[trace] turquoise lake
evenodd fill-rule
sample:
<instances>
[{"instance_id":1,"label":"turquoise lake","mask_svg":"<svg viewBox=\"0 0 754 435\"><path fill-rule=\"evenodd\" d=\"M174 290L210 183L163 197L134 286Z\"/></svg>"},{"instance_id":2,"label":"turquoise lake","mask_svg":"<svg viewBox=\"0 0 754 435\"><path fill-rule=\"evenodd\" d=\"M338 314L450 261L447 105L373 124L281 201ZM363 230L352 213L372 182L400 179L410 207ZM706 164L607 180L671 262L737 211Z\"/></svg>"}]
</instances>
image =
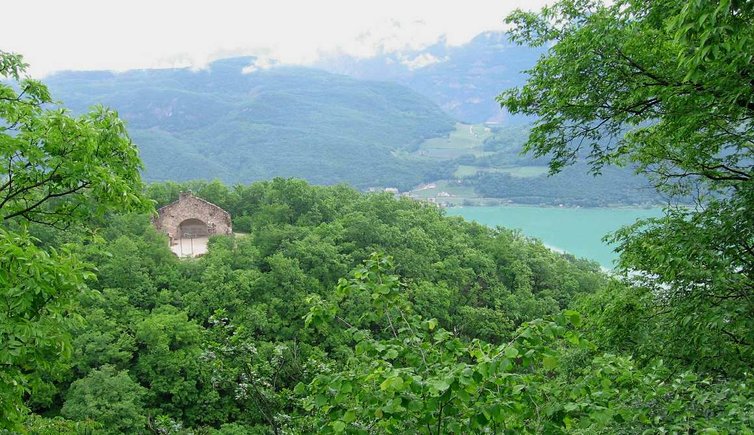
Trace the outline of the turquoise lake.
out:
<instances>
[{"instance_id":1,"label":"turquoise lake","mask_svg":"<svg viewBox=\"0 0 754 435\"><path fill-rule=\"evenodd\" d=\"M496 207L459 207L445 209L448 216L461 216L466 219L490 226L501 226L520 230L526 235L540 239L544 244L554 249L568 252L578 257L585 257L596 261L606 268L611 269L617 256L612 247L600 240L607 234L625 225L634 223L637 219L661 216L662 209L621 208L571 208L520 206L498 206Z\"/></svg>"}]
</instances>

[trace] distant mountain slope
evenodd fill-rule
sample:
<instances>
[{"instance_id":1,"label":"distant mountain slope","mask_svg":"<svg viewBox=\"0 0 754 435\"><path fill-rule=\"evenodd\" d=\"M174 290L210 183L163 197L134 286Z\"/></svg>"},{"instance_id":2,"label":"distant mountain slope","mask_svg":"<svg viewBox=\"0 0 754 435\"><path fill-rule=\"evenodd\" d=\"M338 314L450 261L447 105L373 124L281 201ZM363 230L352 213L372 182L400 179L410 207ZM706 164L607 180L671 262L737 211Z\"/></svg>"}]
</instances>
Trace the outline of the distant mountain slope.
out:
<instances>
[{"instance_id":1,"label":"distant mountain slope","mask_svg":"<svg viewBox=\"0 0 754 435\"><path fill-rule=\"evenodd\" d=\"M361 59L345 56L336 56L323 59L315 66L329 71L364 79L390 80L407 86L429 98L454 117L466 123L497 122L509 125L526 122L522 119L513 119L503 112L495 101L495 97L506 88L522 85L526 79L522 71L533 67L542 50L519 46L509 41L503 32L484 32L468 43L457 47L449 46L443 41L420 51L395 53L388 53L368 59Z\"/></svg>"},{"instance_id":2,"label":"distant mountain slope","mask_svg":"<svg viewBox=\"0 0 754 435\"><path fill-rule=\"evenodd\" d=\"M252 58L235 58L214 62L208 70L192 71L188 69L142 70L119 73L97 72L69 72L56 74L47 79L54 95L76 111L98 102L115 108L128 123L129 131L140 149L146 168L145 177L149 180L180 180L200 178L219 178L227 182L246 182L278 176L297 176L321 184L346 182L362 188L372 186L396 186L404 189L437 176L442 169L438 163L407 161L395 157L393 151L412 149L427 138L445 135L453 129L454 121L427 98L398 84L360 80L313 69L282 67L245 74L241 70L252 62Z\"/></svg>"}]
</instances>

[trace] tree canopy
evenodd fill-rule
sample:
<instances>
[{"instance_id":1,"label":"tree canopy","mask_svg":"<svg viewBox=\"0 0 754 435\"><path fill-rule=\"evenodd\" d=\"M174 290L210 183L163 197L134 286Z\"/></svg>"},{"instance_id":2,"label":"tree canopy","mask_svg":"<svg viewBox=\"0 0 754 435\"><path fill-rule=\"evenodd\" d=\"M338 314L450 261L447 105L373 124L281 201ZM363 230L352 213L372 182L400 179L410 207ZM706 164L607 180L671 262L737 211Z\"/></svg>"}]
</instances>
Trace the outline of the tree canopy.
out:
<instances>
[{"instance_id":1,"label":"tree canopy","mask_svg":"<svg viewBox=\"0 0 754 435\"><path fill-rule=\"evenodd\" d=\"M608 164L634 165L672 199L694 197L695 207L668 205L665 216L625 228L612 237L620 243L622 276L604 274L595 263L554 252L513 230L486 227L446 216L433 206L385 194L363 194L344 186L311 186L300 180L282 179L229 187L217 182L153 184L144 190L158 204L166 204L188 189L231 212L237 236L212 236L206 256L180 261L150 223L149 202L142 198L135 152L115 114L102 109L78 118L54 107L42 84L24 79L20 57L2 53L0 64L13 83L0 85L2 149L9 169L2 173L4 226L0 232L0 429L45 433L133 432L230 434L251 433L751 433L754 426L753 354L754 190L752 183L752 3L743 1L687 2L624 0L608 4L566 0L535 13L515 12L510 19L516 40L548 48L523 88L506 91L499 99L510 111L539 116L526 146L536 155L551 158L553 172L585 156L595 173ZM69 162L69 142L84 162ZM101 147L122 152L99 154Z\"/></svg>"},{"instance_id":2,"label":"tree canopy","mask_svg":"<svg viewBox=\"0 0 754 435\"><path fill-rule=\"evenodd\" d=\"M70 353L69 325L75 318L72 311L77 295L86 288L85 281L95 277L68 246L41 246L40 240L28 234L29 224L40 224L62 229L76 224L80 227L114 207L130 210L147 210L151 204L143 198L139 171L141 164L137 153L116 113L98 106L84 116L74 117L54 102L44 84L25 76L26 67L21 56L0 51L0 143L0 214L3 223L0 229L0 303L5 308L0 311L0 369L0 427L12 426L23 413L22 395L37 388L43 376L55 371L59 357Z\"/></svg>"},{"instance_id":3,"label":"tree canopy","mask_svg":"<svg viewBox=\"0 0 754 435\"><path fill-rule=\"evenodd\" d=\"M621 268L629 273L632 281L652 291L644 296L658 306L659 316L670 321L660 331L672 327L671 340L663 342L664 352L693 365L726 372L744 369L742 364L754 356L754 184L754 51L754 3L747 1L691 1L687 2L624 0L609 3L566 0L533 13L517 11L508 18L515 41L547 48L523 87L504 91L497 100L510 111L538 117L525 147L536 156L549 156L551 172L558 172L584 155L596 174L607 164L635 165L638 171L649 175L657 189L667 195L669 204L665 217L647 221L617 232L611 239L620 243ZM679 198L694 198L691 206L674 206Z\"/></svg>"},{"instance_id":4,"label":"tree canopy","mask_svg":"<svg viewBox=\"0 0 754 435\"><path fill-rule=\"evenodd\" d=\"M733 184L747 181L751 178L754 100L752 55L754 8L750 2L730 1L651 2L624 0L605 5L598 1L568 1L545 7L540 13L516 12L506 20L514 26L511 35L516 42L550 47L532 70L525 86L504 91L497 100L512 112L538 116L525 148L539 156L549 156L554 172L574 161L581 151L586 153L595 170L608 163L636 162L642 171L654 174L659 187L673 188L679 182L690 183L705 182L710 189L723 190Z\"/></svg>"},{"instance_id":5,"label":"tree canopy","mask_svg":"<svg viewBox=\"0 0 754 435\"><path fill-rule=\"evenodd\" d=\"M442 209L387 194L363 194L344 186L311 186L300 180L273 179L243 187L201 182L151 185L147 191L160 204L169 202L187 188L230 211L240 235L212 237L206 256L179 261L145 214L114 214L99 223L100 239L84 244L86 234L70 234L82 259L96 266L97 281L76 298L87 321L73 325L72 360L60 359L56 364L71 365L60 377L43 379L40 390L25 402L38 414L25 420L28 431L84 432L75 425L125 431L142 429L160 433L428 433L634 433L649 430L684 431L710 429L739 432L754 424L750 374L728 379L651 355L656 339L672 336L666 322L646 319L657 313L650 297L601 272L597 264L554 252L512 230L486 227L443 216Z\"/></svg>"}]
</instances>

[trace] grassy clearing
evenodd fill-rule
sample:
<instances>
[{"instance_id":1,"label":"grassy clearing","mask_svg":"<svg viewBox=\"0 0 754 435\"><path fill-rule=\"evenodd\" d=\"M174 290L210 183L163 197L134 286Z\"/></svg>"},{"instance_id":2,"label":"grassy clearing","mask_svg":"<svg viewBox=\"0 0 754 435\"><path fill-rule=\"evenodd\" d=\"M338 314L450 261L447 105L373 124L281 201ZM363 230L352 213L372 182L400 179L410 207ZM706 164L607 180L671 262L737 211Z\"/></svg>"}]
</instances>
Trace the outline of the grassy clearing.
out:
<instances>
[{"instance_id":1,"label":"grassy clearing","mask_svg":"<svg viewBox=\"0 0 754 435\"><path fill-rule=\"evenodd\" d=\"M503 167L484 167L472 165L458 165L453 174L453 180L439 180L430 184L420 186L409 192L409 196L416 199L425 200L445 205L493 205L502 203L499 199L481 197L470 185L461 185L458 180L475 176L483 172L492 172L507 173L514 177L526 178L539 176L547 172L547 168L538 166L505 167L505 162L499 162ZM484 141L493 136L492 131L483 124L474 125L458 123L453 131L446 137L434 138L424 141L415 152L393 151L396 157L409 160L451 160L466 155L473 155L477 157L482 157L497 154L493 151L484 151Z\"/></svg>"},{"instance_id":2,"label":"grassy clearing","mask_svg":"<svg viewBox=\"0 0 754 435\"><path fill-rule=\"evenodd\" d=\"M475 166L459 165L458 169L454 173L454 177L459 178L463 178L473 176L479 172L479 168Z\"/></svg>"},{"instance_id":3,"label":"grassy clearing","mask_svg":"<svg viewBox=\"0 0 754 435\"><path fill-rule=\"evenodd\" d=\"M473 125L458 123L448 137L432 138L422 143L417 151L413 153L413 156L435 159L451 159L456 158L462 155L471 154L478 156L488 154L483 151L483 141L493 134L483 125Z\"/></svg>"},{"instance_id":4,"label":"grassy clearing","mask_svg":"<svg viewBox=\"0 0 754 435\"><path fill-rule=\"evenodd\" d=\"M451 132L447 138L433 138L426 141L422 144L422 148L429 149L437 148L438 149L472 149L481 146L485 139L492 135L483 125L473 125L457 123L453 132Z\"/></svg>"}]
</instances>

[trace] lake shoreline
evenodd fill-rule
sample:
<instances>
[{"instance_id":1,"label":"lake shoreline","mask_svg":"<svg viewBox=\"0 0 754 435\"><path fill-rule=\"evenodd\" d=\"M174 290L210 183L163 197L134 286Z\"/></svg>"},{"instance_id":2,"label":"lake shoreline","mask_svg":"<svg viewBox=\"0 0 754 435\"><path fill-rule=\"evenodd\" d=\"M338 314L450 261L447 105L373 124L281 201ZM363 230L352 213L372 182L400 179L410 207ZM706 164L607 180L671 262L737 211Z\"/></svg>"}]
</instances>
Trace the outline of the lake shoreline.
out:
<instances>
[{"instance_id":1,"label":"lake shoreline","mask_svg":"<svg viewBox=\"0 0 754 435\"><path fill-rule=\"evenodd\" d=\"M509 204L494 206L463 206L443 209L446 216L459 216L467 220L493 227L499 226L519 230L525 235L539 240L545 245L578 257L595 261L605 269L612 270L617 256L613 247L603 242L602 238L623 226L633 224L639 219L658 217L662 215L662 209L658 207L653 208L633 207L571 207L516 205Z\"/></svg>"},{"instance_id":2,"label":"lake shoreline","mask_svg":"<svg viewBox=\"0 0 754 435\"><path fill-rule=\"evenodd\" d=\"M441 206L441 208L445 210L467 208L484 208L507 207L533 207L549 209L594 209L645 210L662 209L667 204L645 205L618 205L596 206L585 206L540 204L507 203L502 204L486 205L455 205Z\"/></svg>"}]
</instances>

